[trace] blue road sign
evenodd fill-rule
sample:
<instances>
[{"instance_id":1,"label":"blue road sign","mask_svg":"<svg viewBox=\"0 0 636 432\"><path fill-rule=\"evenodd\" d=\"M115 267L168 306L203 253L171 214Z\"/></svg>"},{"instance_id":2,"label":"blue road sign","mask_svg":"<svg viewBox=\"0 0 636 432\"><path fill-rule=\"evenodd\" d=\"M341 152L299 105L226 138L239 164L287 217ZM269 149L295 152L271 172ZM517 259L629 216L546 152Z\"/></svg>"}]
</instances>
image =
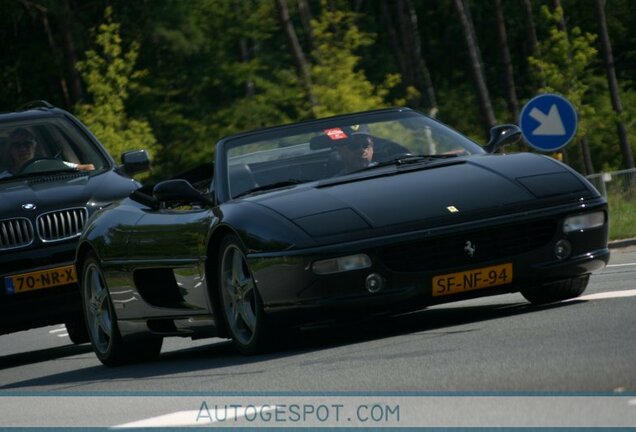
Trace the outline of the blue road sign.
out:
<instances>
[{"instance_id":1,"label":"blue road sign","mask_svg":"<svg viewBox=\"0 0 636 432\"><path fill-rule=\"evenodd\" d=\"M519 122L523 137L532 147L539 151L548 152L556 151L569 143L576 134L578 121L576 112L572 103L562 96L554 94L542 94L531 99L523 108L521 112Z\"/></svg>"}]
</instances>

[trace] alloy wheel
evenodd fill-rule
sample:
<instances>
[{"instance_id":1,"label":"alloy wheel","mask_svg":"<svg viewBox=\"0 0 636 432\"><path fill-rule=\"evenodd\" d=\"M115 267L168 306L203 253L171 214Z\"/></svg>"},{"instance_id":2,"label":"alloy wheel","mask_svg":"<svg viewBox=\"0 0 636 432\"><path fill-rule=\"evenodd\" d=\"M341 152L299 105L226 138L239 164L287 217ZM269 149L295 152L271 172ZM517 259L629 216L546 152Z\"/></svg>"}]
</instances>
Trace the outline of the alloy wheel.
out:
<instances>
[{"instance_id":1,"label":"alloy wheel","mask_svg":"<svg viewBox=\"0 0 636 432\"><path fill-rule=\"evenodd\" d=\"M257 330L258 321L256 291L255 284L242 251L236 244L229 244L224 251L221 264L221 284L224 309L228 325L235 340L242 345L248 345L254 337Z\"/></svg>"},{"instance_id":2,"label":"alloy wheel","mask_svg":"<svg viewBox=\"0 0 636 432\"><path fill-rule=\"evenodd\" d=\"M113 339L113 313L106 286L100 269L96 263L89 263L86 268L84 276L85 284L85 303L87 324L95 349L103 353L107 352Z\"/></svg>"}]
</instances>

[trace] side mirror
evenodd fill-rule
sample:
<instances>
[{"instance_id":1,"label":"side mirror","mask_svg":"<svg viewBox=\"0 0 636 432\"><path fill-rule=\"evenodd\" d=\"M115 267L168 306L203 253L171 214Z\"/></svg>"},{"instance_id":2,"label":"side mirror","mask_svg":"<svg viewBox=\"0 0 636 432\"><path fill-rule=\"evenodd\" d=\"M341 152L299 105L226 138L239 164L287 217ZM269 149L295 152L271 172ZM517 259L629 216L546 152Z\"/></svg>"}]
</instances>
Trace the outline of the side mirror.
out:
<instances>
[{"instance_id":1,"label":"side mirror","mask_svg":"<svg viewBox=\"0 0 636 432\"><path fill-rule=\"evenodd\" d=\"M127 174L131 175L149 170L150 166L150 161L147 152L144 150L136 150L122 153L121 158L123 169Z\"/></svg>"},{"instance_id":2,"label":"side mirror","mask_svg":"<svg viewBox=\"0 0 636 432\"><path fill-rule=\"evenodd\" d=\"M521 130L516 125L510 124L506 124L502 125L497 125L490 129L490 138L488 144L483 148L489 153L495 153L504 146L517 142L521 137Z\"/></svg>"},{"instance_id":3,"label":"side mirror","mask_svg":"<svg viewBox=\"0 0 636 432\"><path fill-rule=\"evenodd\" d=\"M152 193L155 198L160 202L178 202L199 203L211 206L215 205L213 199L203 194L191 185L188 181L181 179L174 179L161 182L154 186Z\"/></svg>"}]
</instances>

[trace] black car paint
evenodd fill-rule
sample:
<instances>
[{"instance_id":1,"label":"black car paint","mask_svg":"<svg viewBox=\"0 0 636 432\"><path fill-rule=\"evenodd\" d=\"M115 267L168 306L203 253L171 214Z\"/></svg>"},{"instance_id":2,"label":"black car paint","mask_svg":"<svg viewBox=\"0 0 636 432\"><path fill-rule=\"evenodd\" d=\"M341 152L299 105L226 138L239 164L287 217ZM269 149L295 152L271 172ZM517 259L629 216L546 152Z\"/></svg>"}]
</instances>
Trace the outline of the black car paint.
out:
<instances>
[{"instance_id":1,"label":"black car paint","mask_svg":"<svg viewBox=\"0 0 636 432\"><path fill-rule=\"evenodd\" d=\"M131 197L93 217L78 250L78 266L90 251L100 257L107 280L117 284L110 291L123 337L142 336L149 333L198 337L225 333L218 319L217 276L218 246L229 232L238 235L248 252L247 257L267 313L288 322L320 321L342 313L407 310L464 298L519 290L522 286L560 280L595 271L605 266L609 259L607 214L604 226L586 231L564 234L561 229L564 217L598 208L606 213L607 203L589 183L571 169L547 157L529 154L478 155L403 166L389 166L335 178L251 194L232 200L224 183L227 175L222 162L225 147L258 131L221 140L217 145L216 171L212 186L216 207L198 203L176 209L157 207L155 202ZM470 237L477 232L533 221L551 221L555 228L542 246L508 258L519 277L514 284L436 299L431 296L432 276L503 262L489 257L443 268L417 272L394 271L385 265L381 256L386 247L433 241L453 235ZM313 261L355 253L368 253L373 263L371 268L333 275L318 276L311 271ZM380 293L369 293L364 286L365 278L373 271L383 276L388 284ZM554 241L567 237L573 245L572 257L562 261L554 257ZM150 288L160 275L162 281L153 288L172 292L158 301ZM343 116L334 123L359 120L360 116ZM449 214L449 205L459 209L458 214ZM276 133L276 128L261 133Z\"/></svg>"},{"instance_id":2,"label":"black car paint","mask_svg":"<svg viewBox=\"0 0 636 432\"><path fill-rule=\"evenodd\" d=\"M195 331L210 332L214 327L214 314L210 314L207 286L199 284L190 276L204 273L205 265L212 265L207 274L214 274L214 264L206 263L211 251L206 249L205 231L210 230L213 236L230 229L240 235L250 252L248 257L267 311L285 313L284 318L306 320L312 315L317 321L346 306L361 310L375 307L379 309L421 307L435 302L430 296L430 279L433 275L463 268L406 274L391 271L382 265L377 252L386 244L407 244L418 240L442 237L450 232L466 232L468 237L482 226L498 226L533 217L537 219L554 218L556 227L563 217L584 209L605 208L604 201L595 196L581 201L579 195L573 196L572 203L534 212L529 210L499 218L493 215L477 224L460 217L457 224L436 227L423 224L417 229L397 235L398 227L377 229L377 236L372 235L372 228L363 234L348 231L329 245L321 246L291 222L264 205L252 203L249 199L220 205L214 213L210 210L197 210L187 215L164 214L151 218L153 226L131 230L125 241L128 246L127 257L120 261L104 262L105 271L124 268L173 269L181 282L171 286L180 293L174 304L150 305L144 293L135 291L141 280L131 280L126 271L117 271L117 277L127 278L128 293L111 292L123 333L147 332L146 320L166 318L167 308L170 319L181 318L180 331L176 326L170 334L193 335ZM556 230L550 244L537 251L515 257L513 263L518 273L531 272L541 267L547 277L556 280L571 275L573 268L590 272L602 268L608 260L608 251L604 247L591 252L582 246L591 243L602 244L607 235L607 228L569 235L575 246L575 255L564 263L553 258L552 243L559 235ZM340 275L316 276L310 270L312 261L355 252L368 252L375 267ZM375 270L392 282L379 294L370 294L364 288L364 278ZM208 328L194 329L184 319L191 316L207 317ZM272 193L278 197L282 194L292 201L303 194L287 192ZM519 290L518 284L491 290L495 292ZM177 248L189 245L198 245L188 253ZM313 308L313 315L298 312L299 308ZM492 263L475 261L471 266L484 266ZM533 268L525 267L524 262L539 262ZM175 231L175 218L180 220L181 229ZM170 257L166 258L165 249L170 244ZM466 293L465 298L485 293ZM532 284L535 280L527 279L521 283ZM133 247L130 238L133 234L136 240ZM183 237L184 231L190 231L189 237ZM279 237L272 226L281 232ZM451 301L443 298L437 302ZM127 202L133 207L138 203Z\"/></svg>"},{"instance_id":3,"label":"black car paint","mask_svg":"<svg viewBox=\"0 0 636 432\"><path fill-rule=\"evenodd\" d=\"M374 304L374 298L390 296L392 290L399 304L407 294L418 299L421 305L435 303L430 295L431 287L428 283L434 275L456 271L472 266L486 266L498 260L468 261L457 267L439 267L434 271L405 274L394 273L383 265L378 252L386 245L403 245L464 233L466 239L486 227L500 227L524 221L554 219L555 230L547 245L539 250L519 255L513 262L519 273L534 271L524 263L533 262L536 269L543 269L542 277L557 280L571 274L573 268L580 267L589 272L603 268L610 254L604 246L590 252L585 246L589 244L603 245L607 237L607 227L583 233L572 233L567 236L574 245L572 259L560 263L554 256L552 246L556 240L564 236L557 231L565 216L589 210L606 208L605 202L590 185L581 181L560 164L541 156L520 154L516 155L476 157L466 163L414 169L385 176L379 173L363 182L349 182L332 186L300 187L247 199L275 210L295 222L311 221L304 230L310 233L320 246L300 250L280 251L275 245L246 241L250 250L260 252L249 256L266 307L270 312L319 304L336 305L349 297L364 310L366 298ZM373 258L374 267L344 275L317 277L309 270L312 261L349 253L366 253ZM538 209L537 196L514 178L547 176L551 180L554 174L563 174L574 180L565 184L569 189L551 183L554 194L540 197L545 204ZM380 296L368 293L364 288L364 277L376 271L390 280L400 280L386 288ZM341 222L339 210L345 208L358 216L349 226L335 225L324 218L332 211ZM455 205L460 211L450 223L446 205ZM535 280L528 278L513 286L507 286L503 290L517 291L521 284L533 284ZM409 208L409 213L395 212L395 208ZM511 189L509 194L493 193L506 188ZM563 204L563 194L571 196L568 204ZM516 176L511 178L498 175L497 171ZM378 304L387 307L386 298ZM286 260L296 259L292 267ZM467 293L467 298L481 293ZM251 227L242 227L243 231L251 231ZM322 213L319 204L324 204Z\"/></svg>"},{"instance_id":4,"label":"black car paint","mask_svg":"<svg viewBox=\"0 0 636 432\"><path fill-rule=\"evenodd\" d=\"M38 216L49 211L80 207L86 208L89 216L96 211L129 194L140 187L139 183L124 173L123 167L119 167L99 142L83 124L68 112L55 108L47 108L0 115L0 125L8 125L18 121L46 121L50 119L57 119L68 123L99 152L106 162L103 168L90 172L65 172L34 174L28 177L7 178L0 180L0 220L18 217L28 218L34 227ZM33 243L28 246L0 251L0 280L2 284L0 291L0 334L64 322L81 320L81 303L77 283L16 294L9 293L5 288L5 277L66 265L74 264L78 237L46 244L36 235ZM32 204L31 208L25 208L24 204Z\"/></svg>"}]
</instances>

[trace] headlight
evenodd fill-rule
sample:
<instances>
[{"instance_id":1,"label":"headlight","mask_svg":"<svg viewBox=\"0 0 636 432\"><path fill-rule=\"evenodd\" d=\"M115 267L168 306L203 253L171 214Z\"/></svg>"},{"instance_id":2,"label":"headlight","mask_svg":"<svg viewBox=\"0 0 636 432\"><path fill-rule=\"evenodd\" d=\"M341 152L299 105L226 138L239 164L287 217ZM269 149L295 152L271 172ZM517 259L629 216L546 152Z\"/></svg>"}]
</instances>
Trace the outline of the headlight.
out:
<instances>
[{"instance_id":1,"label":"headlight","mask_svg":"<svg viewBox=\"0 0 636 432\"><path fill-rule=\"evenodd\" d=\"M313 272L320 275L351 271L371 267L371 260L366 254L357 254L343 257L328 259L314 262L312 266Z\"/></svg>"},{"instance_id":2,"label":"headlight","mask_svg":"<svg viewBox=\"0 0 636 432\"><path fill-rule=\"evenodd\" d=\"M566 218L563 225L563 232L566 233L594 228L601 226L605 223L605 211L599 211L597 212L589 213L572 216Z\"/></svg>"}]
</instances>

